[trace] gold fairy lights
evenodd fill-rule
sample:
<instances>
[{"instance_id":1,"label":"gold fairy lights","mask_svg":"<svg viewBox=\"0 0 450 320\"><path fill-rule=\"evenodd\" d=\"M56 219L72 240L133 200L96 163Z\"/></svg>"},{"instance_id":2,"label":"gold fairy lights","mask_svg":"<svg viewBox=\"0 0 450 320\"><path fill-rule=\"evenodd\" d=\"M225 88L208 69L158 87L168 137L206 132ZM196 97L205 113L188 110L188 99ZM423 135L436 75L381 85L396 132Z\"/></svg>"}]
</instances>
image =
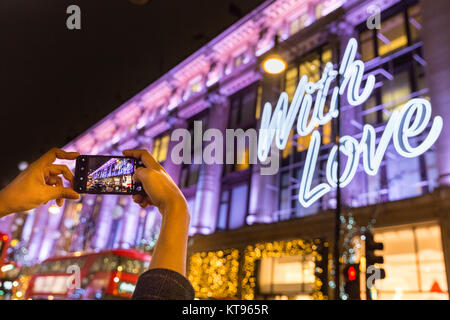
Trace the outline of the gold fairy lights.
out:
<instances>
[{"instance_id":1,"label":"gold fairy lights","mask_svg":"<svg viewBox=\"0 0 450 320\"><path fill-rule=\"evenodd\" d=\"M239 253L238 249L227 249L225 250L195 253L190 257L189 264L189 271L188 278L192 285L196 293L196 298L204 299L211 298L237 298L238 287Z\"/></svg>"}]
</instances>

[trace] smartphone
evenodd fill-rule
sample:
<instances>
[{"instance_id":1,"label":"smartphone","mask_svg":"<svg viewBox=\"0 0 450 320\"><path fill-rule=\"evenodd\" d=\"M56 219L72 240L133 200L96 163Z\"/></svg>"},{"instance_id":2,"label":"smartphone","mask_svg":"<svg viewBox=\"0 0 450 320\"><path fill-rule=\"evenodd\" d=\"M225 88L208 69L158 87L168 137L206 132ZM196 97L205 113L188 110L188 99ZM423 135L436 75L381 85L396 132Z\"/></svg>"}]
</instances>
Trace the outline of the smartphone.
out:
<instances>
[{"instance_id":1,"label":"smartphone","mask_svg":"<svg viewBox=\"0 0 450 320\"><path fill-rule=\"evenodd\" d=\"M138 167L144 166L140 160L131 157L117 156L91 155L80 155L76 160L75 174L74 179L74 190L79 193L96 194L106 194L129 195L141 193L143 191L141 184L135 182L132 178L135 171Z\"/></svg>"}]
</instances>

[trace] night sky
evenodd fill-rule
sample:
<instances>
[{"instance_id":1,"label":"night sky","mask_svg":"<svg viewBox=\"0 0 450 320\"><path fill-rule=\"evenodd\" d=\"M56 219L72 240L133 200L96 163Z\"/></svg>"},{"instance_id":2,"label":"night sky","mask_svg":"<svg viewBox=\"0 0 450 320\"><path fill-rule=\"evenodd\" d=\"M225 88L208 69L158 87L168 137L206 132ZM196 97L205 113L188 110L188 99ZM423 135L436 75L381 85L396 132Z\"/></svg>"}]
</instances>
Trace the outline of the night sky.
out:
<instances>
[{"instance_id":1,"label":"night sky","mask_svg":"<svg viewBox=\"0 0 450 320\"><path fill-rule=\"evenodd\" d=\"M49 0L0 0L0 85L1 127L0 188L20 172L17 166L20 161L31 162L53 146L62 147L194 52L264 1L260 0L151 0L144 6L131 5L130 0L85 0L81 1ZM81 30L70 31L66 28L67 8L71 3L81 7Z\"/></svg>"}]
</instances>

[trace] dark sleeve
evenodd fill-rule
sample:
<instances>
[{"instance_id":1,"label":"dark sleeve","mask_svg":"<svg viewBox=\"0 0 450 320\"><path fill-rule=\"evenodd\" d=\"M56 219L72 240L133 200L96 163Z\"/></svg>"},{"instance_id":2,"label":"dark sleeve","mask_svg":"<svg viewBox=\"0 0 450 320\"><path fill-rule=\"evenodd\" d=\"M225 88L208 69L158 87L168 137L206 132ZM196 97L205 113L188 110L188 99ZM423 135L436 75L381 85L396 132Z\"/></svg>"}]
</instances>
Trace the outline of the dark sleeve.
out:
<instances>
[{"instance_id":1,"label":"dark sleeve","mask_svg":"<svg viewBox=\"0 0 450 320\"><path fill-rule=\"evenodd\" d=\"M177 272L167 269L150 269L141 275L138 280L132 299L149 300L193 300L195 296L195 292L189 281L183 276Z\"/></svg>"}]
</instances>

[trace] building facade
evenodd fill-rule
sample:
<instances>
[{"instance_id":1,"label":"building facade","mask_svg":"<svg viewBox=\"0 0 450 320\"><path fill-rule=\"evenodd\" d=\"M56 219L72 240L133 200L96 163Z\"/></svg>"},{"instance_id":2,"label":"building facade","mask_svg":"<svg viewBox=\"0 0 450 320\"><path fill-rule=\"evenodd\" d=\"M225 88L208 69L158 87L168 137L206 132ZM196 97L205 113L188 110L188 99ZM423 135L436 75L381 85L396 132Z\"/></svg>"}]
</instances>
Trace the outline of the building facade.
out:
<instances>
[{"instance_id":1,"label":"building facade","mask_svg":"<svg viewBox=\"0 0 450 320\"><path fill-rule=\"evenodd\" d=\"M382 299L447 299L450 273L450 130L447 126L450 116L445 109L450 103L450 38L441 31L450 29L450 3L445 0L279 0L267 1L65 147L69 151L77 151L83 154L120 154L124 148L148 148L181 188L188 202L191 215L188 276L199 298L279 299L334 298L334 268L333 257L336 205L341 204L341 262L345 263L359 250L364 230L372 230L376 240L384 243L383 255L386 278L376 282L376 295ZM365 123L373 126L379 140L393 111L398 110L410 99L422 97L431 101L434 113L443 118L444 128L435 145L417 158L403 158L396 153L392 143L388 146L377 176L368 176L360 165L352 182L341 190L339 202L335 189L306 209L298 202L298 191L312 135L300 136L293 130L285 149L279 152L272 151L272 161L280 164L277 174L261 175L262 163L250 163L253 151L248 140L243 149L233 149L230 164L208 164L196 160L211 140L203 139L199 146L195 137L208 129L217 129L225 135L226 129L259 129L264 102L275 104L283 90L292 99L301 77L306 74L310 81L319 81L327 62L338 68L348 42L353 37L359 42L357 57L363 61L366 75L373 75L376 80L375 89L362 106L354 107L340 97L340 127L335 120L317 128L321 135L321 143L313 185L325 182L327 158L338 136L350 135L360 140ZM59 211L50 204L2 219L0 231L8 231L17 242L10 253L21 264L37 264L49 257L75 251L101 250L109 248L135 248L151 251L158 237L161 218L154 208L142 209L131 201L130 197L85 195L78 201L67 201ZM176 164L171 153L180 142L171 134L177 129L188 129L192 137L191 163ZM287 70L280 75L268 75L261 68L261 61L276 50L287 62ZM417 137L417 144L425 138L425 134Z\"/></svg>"}]
</instances>

